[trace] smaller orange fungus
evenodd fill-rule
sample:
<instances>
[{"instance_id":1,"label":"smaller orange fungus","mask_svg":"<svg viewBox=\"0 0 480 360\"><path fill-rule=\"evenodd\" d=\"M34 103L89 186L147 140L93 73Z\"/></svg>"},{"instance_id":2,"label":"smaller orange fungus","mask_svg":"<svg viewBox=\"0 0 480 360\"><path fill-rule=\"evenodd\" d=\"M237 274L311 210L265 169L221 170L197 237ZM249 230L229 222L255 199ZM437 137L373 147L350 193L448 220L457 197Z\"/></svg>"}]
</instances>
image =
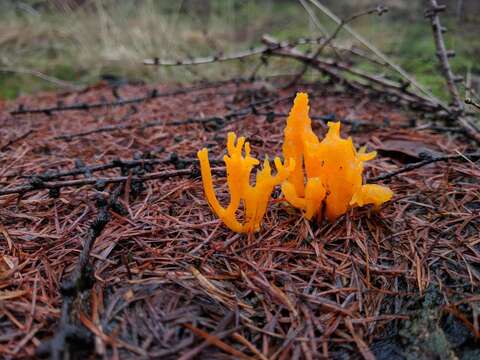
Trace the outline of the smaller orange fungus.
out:
<instances>
[{"instance_id":1,"label":"smaller orange fungus","mask_svg":"<svg viewBox=\"0 0 480 360\"><path fill-rule=\"evenodd\" d=\"M200 163L202 179L205 193L208 202L215 213L231 230L240 233L258 231L262 220L265 214L270 197L274 187L282 183L289 175L295 164L294 160L289 161L286 167L277 156L274 161L278 173L272 177L270 164L267 157L264 161L263 168L257 172L255 186L250 186L250 174L254 167L260 162L251 156L249 143L245 141L245 137L239 137L235 145L236 134L232 132L228 132L227 149L228 155L223 156L226 167L228 189L230 193L230 203L226 208L222 207L217 198L214 191L207 148L204 148L197 153ZM244 222L240 223L236 217L236 213L240 206L243 201L244 213ZM246 153L243 157L243 147Z\"/></svg>"}]
</instances>

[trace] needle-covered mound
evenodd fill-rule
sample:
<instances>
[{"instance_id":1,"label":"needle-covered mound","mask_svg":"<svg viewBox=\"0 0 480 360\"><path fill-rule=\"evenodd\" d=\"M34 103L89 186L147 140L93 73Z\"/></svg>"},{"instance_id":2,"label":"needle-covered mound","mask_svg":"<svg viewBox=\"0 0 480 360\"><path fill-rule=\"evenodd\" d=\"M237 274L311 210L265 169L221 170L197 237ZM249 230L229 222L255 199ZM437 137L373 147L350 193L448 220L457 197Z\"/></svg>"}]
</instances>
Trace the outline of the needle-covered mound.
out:
<instances>
[{"instance_id":1,"label":"needle-covered mound","mask_svg":"<svg viewBox=\"0 0 480 360\"><path fill-rule=\"evenodd\" d=\"M480 305L480 243L480 159L465 155L478 150L459 133L449 134L425 120L409 122L413 114L357 91L342 93L319 82L300 85L310 94L312 130L321 135L324 119L355 119L341 122L343 131L352 135L356 144L372 143L381 156L364 173L364 179L381 177L425 161L420 153L454 155L458 157L421 166L388 179L396 198L376 214L362 207L330 224L319 226L301 218L299 211L280 199L271 202L260 233L250 236L237 234L215 219L205 202L203 183L196 178L196 151L207 146L216 194L224 208L230 202L226 178L214 160L226 155L227 132L245 135L259 161L265 153L281 155L285 122L295 94L283 85L292 79L275 77L267 82L203 82L187 87L124 85L115 87L126 105L89 107L85 105L117 101L113 88L104 83L75 92L26 95L13 102L0 102L0 192L13 191L0 197L0 354L7 359L32 359L43 345L50 344L50 358L147 358L167 360L183 358L334 359L383 358L395 353L397 358L478 358L478 309ZM41 112L13 116L8 111L20 109L43 109L76 106L77 110ZM103 220L106 204L111 218L93 243L88 241ZM81 283L68 282L84 264ZM244 224L243 211L237 212L238 221ZM133 106L130 99L148 99ZM255 185L255 166L249 184ZM99 196L108 201L101 206ZM152 99L153 89L160 95Z\"/></svg>"}]
</instances>

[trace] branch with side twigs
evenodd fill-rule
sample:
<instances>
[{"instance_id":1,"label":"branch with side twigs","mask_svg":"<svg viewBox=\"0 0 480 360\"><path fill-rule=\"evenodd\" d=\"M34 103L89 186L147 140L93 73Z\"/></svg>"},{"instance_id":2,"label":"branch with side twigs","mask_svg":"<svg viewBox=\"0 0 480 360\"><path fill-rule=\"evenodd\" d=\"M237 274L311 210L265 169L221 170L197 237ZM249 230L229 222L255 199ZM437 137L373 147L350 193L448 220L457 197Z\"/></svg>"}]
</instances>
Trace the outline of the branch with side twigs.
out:
<instances>
[{"instance_id":1,"label":"branch with side twigs","mask_svg":"<svg viewBox=\"0 0 480 360\"><path fill-rule=\"evenodd\" d=\"M88 185L92 185L102 188L109 184L121 184L130 181L147 181L163 179L168 179L173 177L190 176L197 177L201 175L195 167L189 167L184 169L159 171L138 176L92 177L81 179L58 181L45 181L41 180L40 176L32 176L33 181L29 184L8 188L0 189L0 196L15 194L23 194L28 192L49 189L60 189L64 187L79 187ZM388 179L403 173L414 170L433 163L453 160L470 162L480 159L480 152L474 152L472 153L458 154L440 155L428 158L419 162L409 164L394 171L370 178L366 181L374 182ZM221 175L225 173L225 167L216 167L211 170ZM214 162L221 161L219 159Z\"/></svg>"},{"instance_id":2,"label":"branch with side twigs","mask_svg":"<svg viewBox=\"0 0 480 360\"><path fill-rule=\"evenodd\" d=\"M292 96L280 98L271 98L259 100L239 109L231 111L225 114L207 117L195 118L191 118L180 120L171 121L159 120L155 120L139 124L127 124L113 125L76 133L59 135L53 138L56 140L63 140L68 141L74 138L83 137L93 134L135 129L139 130L157 126L173 126L197 124L209 124L214 123L223 126L234 119L242 118L252 113L255 113L257 108L269 105L272 105L281 101L290 100Z\"/></svg>"},{"instance_id":3,"label":"branch with side twigs","mask_svg":"<svg viewBox=\"0 0 480 360\"><path fill-rule=\"evenodd\" d=\"M157 58L143 60L143 65L154 66L172 67L175 66L190 66L210 64L220 62L239 60L254 56L265 56L269 54L272 49L270 46L260 46L228 54L219 53L211 56L176 60L164 60ZM350 53L373 63L384 66L386 63L380 60L374 58L355 48L342 46L337 44L330 43L330 47L337 53L341 51ZM326 39L322 36L315 38L300 38L293 41L280 43L276 46L285 47L292 47L304 45L322 44Z\"/></svg>"},{"instance_id":4,"label":"branch with side twigs","mask_svg":"<svg viewBox=\"0 0 480 360\"><path fill-rule=\"evenodd\" d=\"M436 0L430 0L430 8L426 11L425 16L431 20L431 21L435 43L437 50L437 55L442 69L442 73L446 81L448 91L450 94L452 105L448 110L452 120L456 120L464 130L466 135L480 145L480 131L471 119L465 116L464 106L461 100L459 92L456 83L460 78L455 76L451 68L449 61L449 57L454 56L454 52L446 50L443 34L446 30L441 24L439 14L446 9L446 5L439 5ZM472 99L466 99L467 104L471 104L474 106Z\"/></svg>"},{"instance_id":5,"label":"branch with side twigs","mask_svg":"<svg viewBox=\"0 0 480 360\"><path fill-rule=\"evenodd\" d=\"M454 114L450 108L438 102L433 101L428 97L413 92L408 90L408 86L380 77L368 74L344 64L319 57L315 59L312 57L294 48L281 47L271 51L271 55L276 56L289 57L306 63L328 76L356 90L372 91L383 96L387 95L398 99L413 108L435 113L440 117L440 115L448 118ZM458 122L464 131L465 135L479 144L480 144L480 132L471 120L465 117L458 117ZM268 36L263 36L263 42L273 45L279 41ZM352 75L365 81L352 80L345 77L344 73Z\"/></svg>"},{"instance_id":6,"label":"branch with side twigs","mask_svg":"<svg viewBox=\"0 0 480 360\"><path fill-rule=\"evenodd\" d=\"M426 11L425 16L430 18L436 47L437 49L437 56L441 65L442 73L446 81L448 90L450 94L454 110L461 113L463 110L463 106L456 83L457 79L453 73L448 58L454 56L454 52L446 50L443 34L446 30L441 24L439 16L439 13L446 9L446 5L439 5L436 0L430 0L431 7Z\"/></svg>"},{"instance_id":7,"label":"branch with side twigs","mask_svg":"<svg viewBox=\"0 0 480 360\"><path fill-rule=\"evenodd\" d=\"M432 102L444 108L448 108L437 98L427 89L416 81L417 80L408 73L401 67L395 63L375 46L362 36L355 31L347 24L342 27L346 31L382 61L405 79L407 83L406 85L411 85L422 93ZM333 21L340 25L342 20L332 12L329 8L322 4L317 0L310 0L310 2Z\"/></svg>"},{"instance_id":8,"label":"branch with side twigs","mask_svg":"<svg viewBox=\"0 0 480 360\"><path fill-rule=\"evenodd\" d=\"M21 106L16 110L10 112L11 115L33 114L37 114L41 113L49 115L55 112L75 111L88 110L100 108L124 106L136 103L141 103L155 98L166 97L185 94L192 92L204 90L210 88L218 87L231 82L240 82L251 81L246 79L235 79L233 80L216 81L210 83L197 85L192 87L180 88L172 91L160 92L156 89L151 90L146 95L129 99L110 101L104 101L92 103L78 103L70 105L61 105L48 107L29 109L24 108Z\"/></svg>"},{"instance_id":9,"label":"branch with side twigs","mask_svg":"<svg viewBox=\"0 0 480 360\"><path fill-rule=\"evenodd\" d=\"M184 66L199 65L236 60L240 60L252 56L265 54L272 49L265 45L227 54L220 53L212 56L178 60L162 60L158 58L146 59L143 62L144 65L162 66L168 67L169 66ZM300 38L290 43L280 44L277 46L296 46L301 45L316 44L322 41L322 37L318 38Z\"/></svg>"},{"instance_id":10,"label":"branch with side twigs","mask_svg":"<svg viewBox=\"0 0 480 360\"><path fill-rule=\"evenodd\" d=\"M143 60L145 65L170 66L199 65L225 61L238 60L252 56L259 55L268 55L273 51L277 51L284 48L289 49L300 45L320 43L330 44L331 46L336 47L331 42L336 35L331 37L332 39L325 41L323 37L315 39L303 38L290 42L277 42L274 44L266 44L266 46L262 46L225 55L222 53L207 57L172 61L156 58ZM447 107L429 91L419 84L416 80L400 67L394 63L384 54L373 45L353 30L344 22L336 16L327 8L315 0L309 1L318 8L339 25L337 33L343 28L353 36L379 59L373 62L389 66L402 76L406 81L403 87L408 87L410 84L424 94L429 101L441 107L447 109ZM360 16L370 13L383 13L386 8L381 7L355 15L351 19L352 21ZM353 51L343 48L342 50L350 51L371 61L367 55L357 51Z\"/></svg>"},{"instance_id":11,"label":"branch with side twigs","mask_svg":"<svg viewBox=\"0 0 480 360\"><path fill-rule=\"evenodd\" d=\"M145 158L129 160L116 159L110 162L96 165L84 165L78 166L74 169L57 172L48 171L44 173L23 175L6 174L5 177L17 176L26 179L33 179L38 178L43 181L47 181L72 176L76 176L84 174L90 174L106 170L118 168L127 170L138 167L150 167L156 165L165 165L169 164L174 165L177 169L186 167L186 165L190 165L195 163L199 160L195 158L181 158L175 153L171 153L169 157L164 159L150 158ZM210 162L215 163L222 161L222 159L211 159Z\"/></svg>"},{"instance_id":12,"label":"branch with side twigs","mask_svg":"<svg viewBox=\"0 0 480 360\"><path fill-rule=\"evenodd\" d=\"M367 15L376 14L380 16L388 10L387 8L382 6L378 6L378 7L357 13L344 20L341 20L337 27L331 35L324 41L320 45L312 57L312 59L318 58L322 52L326 47L332 43L332 42L338 35L344 26L350 23L359 18ZM305 74L309 67L307 63L302 67L302 69L297 75L287 86L288 87L292 86L298 82Z\"/></svg>"},{"instance_id":13,"label":"branch with side twigs","mask_svg":"<svg viewBox=\"0 0 480 360\"><path fill-rule=\"evenodd\" d=\"M346 64L319 57L315 58L296 49L284 46L274 46L280 42L271 36L263 36L262 41L272 47L271 55L291 58L305 63L315 68L326 75L357 90L367 90L395 97L412 106L424 108L426 110L436 112L443 109L441 105L427 97L420 95L408 90L405 84L395 82L378 76L374 76L351 67ZM345 73L352 75L359 79L364 80L363 82L347 79Z\"/></svg>"},{"instance_id":14,"label":"branch with side twigs","mask_svg":"<svg viewBox=\"0 0 480 360\"><path fill-rule=\"evenodd\" d=\"M12 194L21 194L37 190L49 189L47 190L56 189L60 189L64 187L79 187L87 185L104 186L108 184L123 183L129 180L129 179L137 181L144 181L170 178L180 176L191 175L193 171L192 167L187 169L173 170L167 170L151 173L136 177L123 176L107 177L101 177L97 178L91 177L83 179L79 179L59 181L52 181L46 182L37 177L29 184L8 188L4 188L0 189L0 196Z\"/></svg>"},{"instance_id":15,"label":"branch with side twigs","mask_svg":"<svg viewBox=\"0 0 480 360\"><path fill-rule=\"evenodd\" d=\"M56 331L50 339L43 341L37 349L37 355L43 357L50 356L51 359L69 358L74 353L78 354L78 346L84 351L93 348L94 342L90 332L84 327L80 325L80 313L85 310L81 307L87 307L91 305L82 302L88 302L88 297L83 296L83 300L81 294L87 292L93 287L95 280L93 273L90 257L91 252L96 240L101 234L111 219L110 211L114 211L119 208L116 204L123 185L121 184L106 197L101 194L97 194L97 198L96 205L98 209L97 215L83 237L83 247L74 271L70 276L63 279L60 288L60 292L62 296L62 309L61 314Z\"/></svg>"}]
</instances>

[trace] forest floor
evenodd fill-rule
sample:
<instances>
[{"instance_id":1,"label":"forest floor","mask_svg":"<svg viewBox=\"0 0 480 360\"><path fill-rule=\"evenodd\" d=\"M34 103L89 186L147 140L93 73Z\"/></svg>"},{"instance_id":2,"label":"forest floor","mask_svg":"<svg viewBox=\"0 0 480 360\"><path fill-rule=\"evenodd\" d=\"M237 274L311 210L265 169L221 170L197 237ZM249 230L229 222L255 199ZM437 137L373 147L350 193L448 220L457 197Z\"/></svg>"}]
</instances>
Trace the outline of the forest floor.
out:
<instances>
[{"instance_id":1,"label":"forest floor","mask_svg":"<svg viewBox=\"0 0 480 360\"><path fill-rule=\"evenodd\" d=\"M269 82L228 81L182 87L101 83L77 92L45 93L0 103L0 329L0 354L5 358L33 357L35 353L54 358L95 358L94 354L111 358L211 359L230 358L284 359L350 358L381 359L479 359L480 347L480 170L479 161L460 157L475 150L462 135L428 123L420 115L364 95L334 91L325 86L304 84L296 89L276 89L276 80ZM308 222L282 200L278 190L260 232L248 236L232 233L213 215L204 197L195 156L198 149L208 145L211 159L224 155L228 130L247 137L255 154L280 155L286 117L297 89L309 92L314 131L324 135L327 121L342 120L344 134L352 136L356 145L380 152L366 167L367 180L434 156L452 154L459 158L432 163L387 179L395 195L378 213L368 208L353 209L334 223ZM229 199L220 162L214 185L223 204ZM91 107L87 105L100 102L116 104ZM35 114L24 110L42 109Z\"/></svg>"}]
</instances>

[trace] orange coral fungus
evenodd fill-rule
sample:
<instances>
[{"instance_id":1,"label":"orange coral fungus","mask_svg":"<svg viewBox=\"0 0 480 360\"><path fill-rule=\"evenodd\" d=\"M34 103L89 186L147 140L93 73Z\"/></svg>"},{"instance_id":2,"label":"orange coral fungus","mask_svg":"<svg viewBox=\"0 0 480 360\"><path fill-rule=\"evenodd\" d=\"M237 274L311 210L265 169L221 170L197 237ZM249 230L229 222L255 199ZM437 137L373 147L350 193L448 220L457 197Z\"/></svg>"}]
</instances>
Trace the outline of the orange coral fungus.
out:
<instances>
[{"instance_id":1,"label":"orange coral fungus","mask_svg":"<svg viewBox=\"0 0 480 360\"><path fill-rule=\"evenodd\" d=\"M250 185L250 175L253 167L259 164L258 160L250 156L250 147L244 137L240 137L235 145L236 135L231 131L228 135L227 146L228 155L224 156L227 175L227 183L230 194L230 204L225 208L221 206L214 191L208 154L208 150L204 148L197 153L200 162L203 185L208 202L218 217L232 230L236 232L251 232L259 230L261 222L265 214L270 197L274 187L282 183L288 176L294 166L293 159L285 166L278 157L273 160L278 173L274 176L271 175L271 169L269 161L265 159L262 170L257 171L255 187ZM235 216L242 200L244 205L244 224L240 223ZM242 155L242 148L245 148L245 156Z\"/></svg>"},{"instance_id":2,"label":"orange coral fungus","mask_svg":"<svg viewBox=\"0 0 480 360\"><path fill-rule=\"evenodd\" d=\"M363 163L376 157L376 152L366 153L364 147L357 152L350 136L347 140L340 137L340 123L328 122L329 131L321 143L312 130L309 116L308 95L304 93L298 93L295 100L287 121L283 151L284 157L295 159L295 166L290 176L281 186L286 199L291 205L304 211L304 215L308 220L321 211L322 203L325 202L325 210L327 218L332 221L346 212L349 206L362 206L368 204L374 204L377 208L383 203L391 199L393 193L388 187L368 184L362 186ZM304 179L306 174L306 185Z\"/></svg>"}]
</instances>

